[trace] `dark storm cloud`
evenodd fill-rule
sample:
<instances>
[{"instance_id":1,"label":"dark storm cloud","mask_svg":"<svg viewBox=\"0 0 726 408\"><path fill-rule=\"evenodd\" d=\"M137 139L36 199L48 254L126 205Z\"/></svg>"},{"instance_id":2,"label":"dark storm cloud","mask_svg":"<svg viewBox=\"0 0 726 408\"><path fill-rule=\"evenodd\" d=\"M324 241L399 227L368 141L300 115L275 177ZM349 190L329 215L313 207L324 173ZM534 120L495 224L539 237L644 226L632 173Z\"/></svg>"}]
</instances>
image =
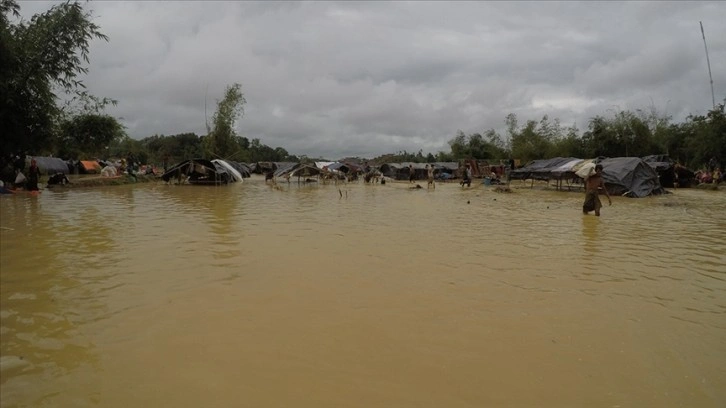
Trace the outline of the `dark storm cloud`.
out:
<instances>
[{"instance_id":1,"label":"dark storm cloud","mask_svg":"<svg viewBox=\"0 0 726 408\"><path fill-rule=\"evenodd\" d=\"M718 103L724 99L726 86L726 29L719 18L726 14L726 6L718 2L567 2L94 2L86 4L111 42L93 42L89 77L84 80L94 94L118 99L119 105L108 112L123 118L130 135L138 139L154 134L205 133L205 101L210 119L226 85L241 82L246 99L245 116L238 123L238 133L273 147L283 147L292 153L337 158L348 155L372 156L402 150L425 153L448 149L447 143L459 128L467 133L503 130L506 114L516 113L521 123L547 115L585 130L590 117L625 109L652 109L682 121L689 113L704 114L711 106L711 94L699 21L705 26ZM22 2L24 15L47 10L48 3Z\"/></svg>"}]
</instances>

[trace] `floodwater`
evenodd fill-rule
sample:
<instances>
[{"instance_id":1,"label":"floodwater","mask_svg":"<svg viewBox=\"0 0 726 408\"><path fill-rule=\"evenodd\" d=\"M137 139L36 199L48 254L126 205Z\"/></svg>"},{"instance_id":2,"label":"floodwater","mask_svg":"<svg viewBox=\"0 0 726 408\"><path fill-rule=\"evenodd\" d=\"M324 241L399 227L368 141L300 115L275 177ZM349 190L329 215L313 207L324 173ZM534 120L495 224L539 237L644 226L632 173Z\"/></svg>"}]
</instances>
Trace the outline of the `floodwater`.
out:
<instances>
[{"instance_id":1,"label":"floodwater","mask_svg":"<svg viewBox=\"0 0 726 408\"><path fill-rule=\"evenodd\" d=\"M180 186L155 183L0 196L0 355L0 406L5 407L686 407L725 407L726 395L726 193L682 188L667 196L638 199L616 197L600 218L581 215L582 193L543 190L514 182L512 194L497 193L479 183L466 190L455 184L438 184L436 190L409 190L409 183L326 185L282 184L276 189L257 178L223 187Z\"/></svg>"}]
</instances>

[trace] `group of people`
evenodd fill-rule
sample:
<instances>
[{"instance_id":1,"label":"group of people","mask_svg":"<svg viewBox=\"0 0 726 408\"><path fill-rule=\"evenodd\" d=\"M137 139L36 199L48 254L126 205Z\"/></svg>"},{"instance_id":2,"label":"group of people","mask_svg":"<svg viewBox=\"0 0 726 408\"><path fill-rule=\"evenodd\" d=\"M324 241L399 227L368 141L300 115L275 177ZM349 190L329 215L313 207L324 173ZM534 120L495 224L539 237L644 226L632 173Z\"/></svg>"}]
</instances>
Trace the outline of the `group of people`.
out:
<instances>
[{"instance_id":1,"label":"group of people","mask_svg":"<svg viewBox=\"0 0 726 408\"><path fill-rule=\"evenodd\" d=\"M435 166L432 164L426 164L425 167L427 175L427 188L431 189L431 188L435 189ZM415 170L413 165L409 165L409 183L415 183Z\"/></svg>"},{"instance_id":2,"label":"group of people","mask_svg":"<svg viewBox=\"0 0 726 408\"><path fill-rule=\"evenodd\" d=\"M39 168L35 159L31 160L30 165L26 172L26 155L19 153L15 155L3 158L2 163L2 169L0 169L0 185L3 193L10 192L15 189L20 188L30 191L39 191L38 185L40 181L41 173Z\"/></svg>"},{"instance_id":3,"label":"group of people","mask_svg":"<svg viewBox=\"0 0 726 408\"><path fill-rule=\"evenodd\" d=\"M472 182L473 178L472 168L470 163L468 163L461 169L462 177L460 184L463 188L465 186L470 187ZM425 168L427 175L427 187L435 189L435 177L436 169L433 164L426 164ZM415 183L416 178L416 174L415 169L411 163L408 168L409 172L409 183Z\"/></svg>"},{"instance_id":4,"label":"group of people","mask_svg":"<svg viewBox=\"0 0 726 408\"><path fill-rule=\"evenodd\" d=\"M716 168L712 171L707 170L703 171L699 171L695 173L695 177L699 184L718 184L724 180L724 176L719 168Z\"/></svg>"}]
</instances>

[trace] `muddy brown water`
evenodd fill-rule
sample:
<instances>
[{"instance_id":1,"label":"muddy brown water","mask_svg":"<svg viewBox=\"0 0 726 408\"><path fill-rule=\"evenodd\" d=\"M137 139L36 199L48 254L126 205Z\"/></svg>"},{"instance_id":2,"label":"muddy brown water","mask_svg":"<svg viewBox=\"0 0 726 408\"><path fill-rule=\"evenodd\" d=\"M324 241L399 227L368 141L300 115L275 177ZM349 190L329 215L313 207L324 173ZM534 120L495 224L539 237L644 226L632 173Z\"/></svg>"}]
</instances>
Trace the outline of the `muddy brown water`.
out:
<instances>
[{"instance_id":1,"label":"muddy brown water","mask_svg":"<svg viewBox=\"0 0 726 408\"><path fill-rule=\"evenodd\" d=\"M326 185L281 184L276 190L257 178L225 187L176 186L157 183L42 192L39 196L20 195L0 197L0 404L4 407L673 407L726 407L726 193L684 189L665 196L637 199L618 198L599 217L581 215L582 194L544 190L515 183L511 194L496 193L479 183L466 190L455 184L438 184L436 190L408 190L409 183Z\"/></svg>"}]
</instances>

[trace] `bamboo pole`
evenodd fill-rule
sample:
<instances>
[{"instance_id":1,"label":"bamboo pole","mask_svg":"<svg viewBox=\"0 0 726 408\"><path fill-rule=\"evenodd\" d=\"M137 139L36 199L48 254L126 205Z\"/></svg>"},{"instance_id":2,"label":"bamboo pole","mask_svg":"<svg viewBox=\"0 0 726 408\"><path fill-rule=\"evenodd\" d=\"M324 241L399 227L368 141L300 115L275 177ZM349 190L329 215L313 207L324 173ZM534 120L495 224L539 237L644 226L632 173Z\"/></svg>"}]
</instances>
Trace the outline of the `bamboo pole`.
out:
<instances>
[{"instance_id":1,"label":"bamboo pole","mask_svg":"<svg viewBox=\"0 0 726 408\"><path fill-rule=\"evenodd\" d=\"M703 25L701 21L699 21L700 26L704 43L704 45L707 61L709 75L712 97L712 103L714 110L716 106L715 101L714 89L709 57L708 52Z\"/></svg>"}]
</instances>

